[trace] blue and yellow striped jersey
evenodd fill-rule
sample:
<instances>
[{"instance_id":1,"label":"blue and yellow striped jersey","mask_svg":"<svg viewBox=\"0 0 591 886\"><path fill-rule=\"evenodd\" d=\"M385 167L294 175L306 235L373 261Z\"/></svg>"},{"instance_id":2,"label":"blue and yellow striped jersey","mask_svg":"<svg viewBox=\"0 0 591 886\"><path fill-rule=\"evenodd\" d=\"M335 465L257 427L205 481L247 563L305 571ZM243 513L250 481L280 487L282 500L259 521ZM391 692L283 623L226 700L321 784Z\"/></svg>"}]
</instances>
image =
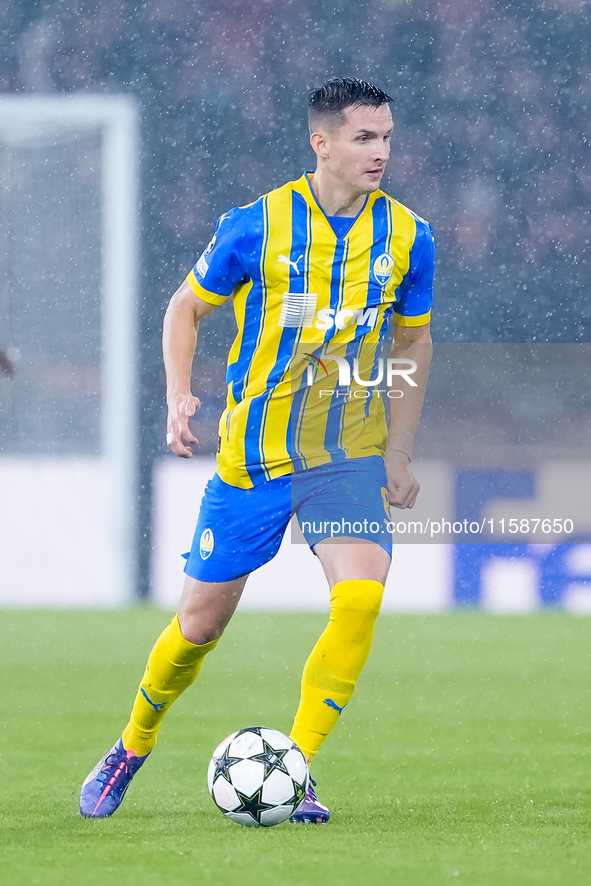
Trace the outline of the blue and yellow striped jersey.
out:
<instances>
[{"instance_id":1,"label":"blue and yellow striped jersey","mask_svg":"<svg viewBox=\"0 0 591 886\"><path fill-rule=\"evenodd\" d=\"M218 474L230 485L246 488L285 474L342 459L383 453L388 439L384 407L380 397L358 398L330 388L323 355L340 355L371 372L392 315L398 324L415 327L429 322L432 303L434 259L434 241L430 225L381 190L369 195L362 210L345 232L336 232L315 198L308 173L243 207L232 209L218 220L213 239L187 278L194 293L210 304L219 305L232 294L238 332L229 354L227 406L221 418ZM322 395L313 397L308 366L313 362L315 387Z\"/></svg>"}]
</instances>

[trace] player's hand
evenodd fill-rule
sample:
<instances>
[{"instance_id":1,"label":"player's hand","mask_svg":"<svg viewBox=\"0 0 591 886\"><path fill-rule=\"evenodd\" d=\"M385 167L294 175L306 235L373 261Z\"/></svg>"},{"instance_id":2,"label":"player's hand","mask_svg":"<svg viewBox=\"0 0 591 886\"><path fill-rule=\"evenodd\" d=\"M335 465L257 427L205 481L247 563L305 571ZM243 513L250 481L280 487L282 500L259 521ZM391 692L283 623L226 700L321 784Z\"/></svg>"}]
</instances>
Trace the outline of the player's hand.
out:
<instances>
[{"instance_id":1,"label":"player's hand","mask_svg":"<svg viewBox=\"0 0 591 886\"><path fill-rule=\"evenodd\" d=\"M409 465L401 461L387 458L385 462L388 481L389 500L391 505L400 509L411 508L414 506L420 487L420 486Z\"/></svg>"},{"instance_id":2,"label":"player's hand","mask_svg":"<svg viewBox=\"0 0 591 886\"><path fill-rule=\"evenodd\" d=\"M190 458L194 454L188 444L195 444L199 442L189 428L189 420L199 409L201 405L200 400L191 394L174 396L168 398L167 443L172 452L179 457Z\"/></svg>"}]
</instances>

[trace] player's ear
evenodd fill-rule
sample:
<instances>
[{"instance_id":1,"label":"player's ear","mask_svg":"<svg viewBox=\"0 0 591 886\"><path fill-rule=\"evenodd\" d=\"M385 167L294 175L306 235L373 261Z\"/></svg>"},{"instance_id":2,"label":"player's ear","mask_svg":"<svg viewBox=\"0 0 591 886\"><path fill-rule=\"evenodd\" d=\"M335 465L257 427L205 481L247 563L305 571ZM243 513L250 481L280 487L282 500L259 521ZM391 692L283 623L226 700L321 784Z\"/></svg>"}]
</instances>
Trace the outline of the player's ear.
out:
<instances>
[{"instance_id":1,"label":"player's ear","mask_svg":"<svg viewBox=\"0 0 591 886\"><path fill-rule=\"evenodd\" d=\"M328 159L328 148L326 134L320 131L313 131L310 136L310 143L314 151L319 158L324 159Z\"/></svg>"}]
</instances>

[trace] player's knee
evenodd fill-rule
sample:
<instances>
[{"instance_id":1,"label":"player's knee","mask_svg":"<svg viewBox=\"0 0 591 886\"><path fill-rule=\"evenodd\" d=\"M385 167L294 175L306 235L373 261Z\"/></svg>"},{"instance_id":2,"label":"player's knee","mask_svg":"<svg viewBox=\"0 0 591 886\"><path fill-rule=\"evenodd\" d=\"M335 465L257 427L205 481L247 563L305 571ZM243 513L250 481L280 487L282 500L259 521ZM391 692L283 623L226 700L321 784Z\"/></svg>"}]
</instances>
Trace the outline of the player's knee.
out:
<instances>
[{"instance_id":1,"label":"player's knee","mask_svg":"<svg viewBox=\"0 0 591 886\"><path fill-rule=\"evenodd\" d=\"M352 580L336 583L331 592L331 612L334 616L340 612L351 611L367 614L375 618L379 614L384 590L384 586L379 582L371 580Z\"/></svg>"},{"instance_id":2,"label":"player's knee","mask_svg":"<svg viewBox=\"0 0 591 886\"><path fill-rule=\"evenodd\" d=\"M201 617L193 613L185 611L184 612L179 609L178 617L182 636L185 640L195 645L202 646L217 640L222 634L226 625L215 621L206 621Z\"/></svg>"}]
</instances>

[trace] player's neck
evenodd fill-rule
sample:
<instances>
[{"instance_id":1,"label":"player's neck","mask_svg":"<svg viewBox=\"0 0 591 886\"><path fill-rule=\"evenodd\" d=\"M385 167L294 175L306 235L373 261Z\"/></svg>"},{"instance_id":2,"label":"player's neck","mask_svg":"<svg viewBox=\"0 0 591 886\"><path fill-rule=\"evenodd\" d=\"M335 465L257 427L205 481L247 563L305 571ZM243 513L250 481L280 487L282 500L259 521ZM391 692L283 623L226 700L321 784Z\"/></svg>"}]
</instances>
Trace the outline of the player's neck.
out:
<instances>
[{"instance_id":1,"label":"player's neck","mask_svg":"<svg viewBox=\"0 0 591 886\"><path fill-rule=\"evenodd\" d=\"M321 168L317 168L311 180L312 187L319 204L328 218L337 216L355 218L364 206L367 194L353 190Z\"/></svg>"}]
</instances>

